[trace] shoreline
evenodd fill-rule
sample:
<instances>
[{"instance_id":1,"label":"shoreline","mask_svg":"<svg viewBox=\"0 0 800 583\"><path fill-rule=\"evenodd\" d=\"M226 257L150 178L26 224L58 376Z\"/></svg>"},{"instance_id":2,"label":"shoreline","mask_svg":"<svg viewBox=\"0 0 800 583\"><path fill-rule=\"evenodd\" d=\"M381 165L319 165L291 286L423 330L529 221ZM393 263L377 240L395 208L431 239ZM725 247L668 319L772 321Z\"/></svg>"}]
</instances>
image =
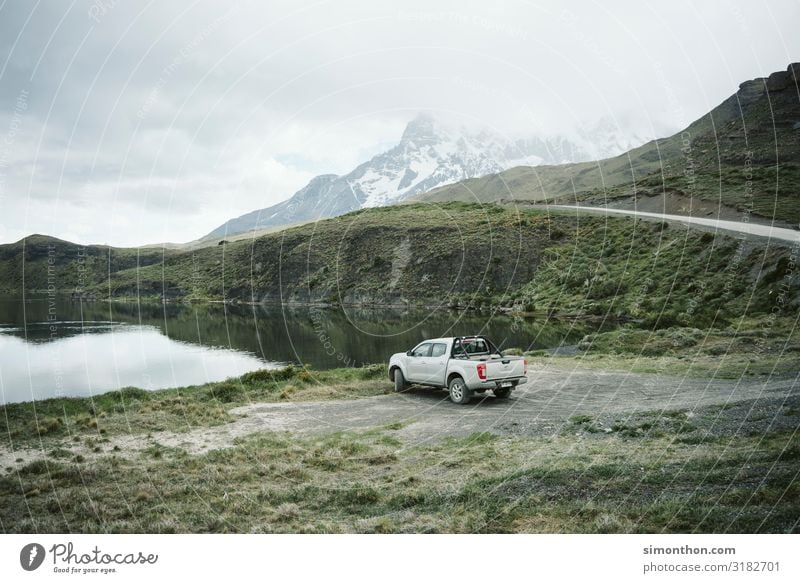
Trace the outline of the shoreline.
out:
<instances>
[{"instance_id":1,"label":"shoreline","mask_svg":"<svg viewBox=\"0 0 800 583\"><path fill-rule=\"evenodd\" d=\"M542 371L550 380L524 387L513 401L477 399L466 418L463 407L442 402L438 391L417 388L395 395L387 379L331 379L320 388L296 379L263 385L260 395L231 395L222 390L211 400L199 393L159 396L130 394L124 402L95 403L95 408L37 408L37 425L23 415L31 406L12 410L8 444L0 450L0 493L7 501L0 516L14 531L129 532L532 532L783 532L794 524L798 509L795 475L799 448L796 424L800 396L791 381L776 382L767 396L760 381L712 383L695 380L690 393L677 400L669 378L650 386L651 378L623 373L599 378L590 371L569 375L558 369ZM619 384L633 379L650 388L636 397L619 392ZM747 513L741 513L741 501L759 494ZM294 385L297 398L280 396ZM250 379L251 390L264 381Z\"/></svg>"},{"instance_id":2,"label":"shoreline","mask_svg":"<svg viewBox=\"0 0 800 583\"><path fill-rule=\"evenodd\" d=\"M464 312L498 312L502 315L535 319L539 318L570 321L581 320L588 322L609 322L622 324L643 322L643 320L625 316L571 313L518 310L508 306L495 305L489 306L444 306L440 304L392 303L354 303L306 302L254 301L235 299L175 299L167 300L151 297L132 298L118 297L104 297L90 300L74 299L69 300L78 303L84 301L91 303L166 305L184 306L201 305L260 306L273 308L310 309L340 310L346 308L404 311L439 309L443 311L459 313ZM36 290L24 298L17 295L0 293L0 300L13 300L24 302L42 301L52 297L46 291ZM67 298L71 292L56 292L56 297Z\"/></svg>"}]
</instances>

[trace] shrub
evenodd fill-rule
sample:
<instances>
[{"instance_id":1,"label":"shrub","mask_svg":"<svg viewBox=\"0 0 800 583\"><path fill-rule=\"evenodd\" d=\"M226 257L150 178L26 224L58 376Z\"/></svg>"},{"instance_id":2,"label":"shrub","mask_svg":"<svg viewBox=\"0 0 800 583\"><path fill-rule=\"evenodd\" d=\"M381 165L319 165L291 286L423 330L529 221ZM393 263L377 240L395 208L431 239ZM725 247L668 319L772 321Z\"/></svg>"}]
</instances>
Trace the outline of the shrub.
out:
<instances>
[{"instance_id":1,"label":"shrub","mask_svg":"<svg viewBox=\"0 0 800 583\"><path fill-rule=\"evenodd\" d=\"M671 342L674 347L689 347L697 345L698 341L703 338L704 334L701 330L694 328L670 328L659 333Z\"/></svg>"},{"instance_id":2,"label":"shrub","mask_svg":"<svg viewBox=\"0 0 800 583\"><path fill-rule=\"evenodd\" d=\"M377 379L385 377L388 373L386 365L382 364L372 364L362 367L359 371L359 377L364 380Z\"/></svg>"},{"instance_id":3,"label":"shrub","mask_svg":"<svg viewBox=\"0 0 800 583\"><path fill-rule=\"evenodd\" d=\"M241 398L244 392L242 387L238 383L232 382L223 382L212 389L212 395L219 401L225 403L231 402Z\"/></svg>"},{"instance_id":4,"label":"shrub","mask_svg":"<svg viewBox=\"0 0 800 583\"><path fill-rule=\"evenodd\" d=\"M37 475L49 473L50 469L51 469L47 461L43 459L39 459L31 462L18 470L21 475ZM51 464L55 470L58 466L58 464Z\"/></svg>"},{"instance_id":5,"label":"shrub","mask_svg":"<svg viewBox=\"0 0 800 583\"><path fill-rule=\"evenodd\" d=\"M627 290L626 289L626 285L613 280L603 280L592 282L590 287L586 295L587 299L601 299L613 296L623 296Z\"/></svg>"},{"instance_id":6,"label":"shrub","mask_svg":"<svg viewBox=\"0 0 800 583\"><path fill-rule=\"evenodd\" d=\"M297 518L300 514L300 507L294 503L286 502L278 506L275 510L278 520L285 520L283 521L291 520Z\"/></svg>"},{"instance_id":7,"label":"shrub","mask_svg":"<svg viewBox=\"0 0 800 583\"><path fill-rule=\"evenodd\" d=\"M379 491L371 486L359 484L354 484L347 488L335 491L331 497L334 502L340 506L357 507L374 504L380 499L380 495Z\"/></svg>"},{"instance_id":8,"label":"shrub","mask_svg":"<svg viewBox=\"0 0 800 583\"><path fill-rule=\"evenodd\" d=\"M91 416L80 416L76 421L77 426L83 429L97 429L98 425L96 418Z\"/></svg>"},{"instance_id":9,"label":"shrub","mask_svg":"<svg viewBox=\"0 0 800 583\"><path fill-rule=\"evenodd\" d=\"M278 382L292 379L298 374L298 370L290 364L285 367L278 369L261 369L244 374L240 378L241 382L247 384L252 384L264 382Z\"/></svg>"},{"instance_id":10,"label":"shrub","mask_svg":"<svg viewBox=\"0 0 800 583\"><path fill-rule=\"evenodd\" d=\"M32 420L30 423L31 430L39 435L45 435L59 432L63 427L63 422L60 418L52 417L43 417L41 418Z\"/></svg>"},{"instance_id":11,"label":"shrub","mask_svg":"<svg viewBox=\"0 0 800 583\"><path fill-rule=\"evenodd\" d=\"M127 387L119 390L117 393L121 400L125 401L142 400L147 400L151 397L151 393L144 389L133 387Z\"/></svg>"},{"instance_id":12,"label":"shrub","mask_svg":"<svg viewBox=\"0 0 800 583\"><path fill-rule=\"evenodd\" d=\"M309 383L313 382L314 378L311 373L307 370L302 370L298 372L297 377L298 380L304 383Z\"/></svg>"}]
</instances>

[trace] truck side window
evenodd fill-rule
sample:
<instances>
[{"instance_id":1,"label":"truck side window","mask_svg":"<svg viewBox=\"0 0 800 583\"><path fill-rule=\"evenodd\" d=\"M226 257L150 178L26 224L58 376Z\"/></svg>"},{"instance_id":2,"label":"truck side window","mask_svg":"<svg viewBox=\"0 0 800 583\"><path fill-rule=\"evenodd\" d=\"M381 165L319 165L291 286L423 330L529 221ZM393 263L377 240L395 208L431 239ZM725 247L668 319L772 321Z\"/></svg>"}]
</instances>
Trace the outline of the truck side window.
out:
<instances>
[{"instance_id":1,"label":"truck side window","mask_svg":"<svg viewBox=\"0 0 800 583\"><path fill-rule=\"evenodd\" d=\"M454 358L465 359L469 358L469 355L465 351L464 345L462 344L460 340L456 340L454 343L451 356Z\"/></svg>"},{"instance_id":2,"label":"truck side window","mask_svg":"<svg viewBox=\"0 0 800 583\"><path fill-rule=\"evenodd\" d=\"M437 343L433 345L431 353L431 357L439 357L445 354L446 350L446 344L442 343Z\"/></svg>"},{"instance_id":3,"label":"truck side window","mask_svg":"<svg viewBox=\"0 0 800 583\"><path fill-rule=\"evenodd\" d=\"M476 340L465 343L465 346L468 353L473 354L482 354L488 352L486 345L484 341L480 339L476 339Z\"/></svg>"},{"instance_id":4,"label":"truck side window","mask_svg":"<svg viewBox=\"0 0 800 583\"><path fill-rule=\"evenodd\" d=\"M430 356L432 345L431 343L424 343L415 348L412 353L412 357L426 357Z\"/></svg>"}]
</instances>

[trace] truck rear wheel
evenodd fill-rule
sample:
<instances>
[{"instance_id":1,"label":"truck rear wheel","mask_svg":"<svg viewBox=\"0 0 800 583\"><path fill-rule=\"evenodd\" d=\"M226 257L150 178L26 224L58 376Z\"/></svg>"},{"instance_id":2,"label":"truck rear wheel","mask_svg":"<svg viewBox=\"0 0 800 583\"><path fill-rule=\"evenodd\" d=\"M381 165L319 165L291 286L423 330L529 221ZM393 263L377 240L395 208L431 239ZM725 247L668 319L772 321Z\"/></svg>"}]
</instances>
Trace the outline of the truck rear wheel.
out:
<instances>
[{"instance_id":1,"label":"truck rear wheel","mask_svg":"<svg viewBox=\"0 0 800 583\"><path fill-rule=\"evenodd\" d=\"M393 378L394 382L394 392L400 392L404 391L407 387L407 385L402 372L398 367L394 372Z\"/></svg>"},{"instance_id":2,"label":"truck rear wheel","mask_svg":"<svg viewBox=\"0 0 800 583\"><path fill-rule=\"evenodd\" d=\"M509 388L498 388L493 390L495 397L501 399L505 399L509 397L511 393L511 389Z\"/></svg>"},{"instance_id":3,"label":"truck rear wheel","mask_svg":"<svg viewBox=\"0 0 800 583\"><path fill-rule=\"evenodd\" d=\"M448 386L449 395L452 402L463 405L469 403L472 397L472 391L468 389L464 381L461 377L457 376L451 379Z\"/></svg>"}]
</instances>

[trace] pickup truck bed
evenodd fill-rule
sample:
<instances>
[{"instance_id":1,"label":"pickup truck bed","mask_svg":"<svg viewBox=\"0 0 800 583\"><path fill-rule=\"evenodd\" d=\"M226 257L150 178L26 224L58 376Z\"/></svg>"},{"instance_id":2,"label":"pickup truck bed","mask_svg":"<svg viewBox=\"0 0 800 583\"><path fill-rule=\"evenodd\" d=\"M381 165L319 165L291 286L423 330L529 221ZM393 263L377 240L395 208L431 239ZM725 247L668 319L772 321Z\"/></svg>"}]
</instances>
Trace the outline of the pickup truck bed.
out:
<instances>
[{"instance_id":1,"label":"pickup truck bed","mask_svg":"<svg viewBox=\"0 0 800 583\"><path fill-rule=\"evenodd\" d=\"M490 390L499 398L506 398L517 385L525 379L527 362L521 357L503 355L488 339L480 336L443 338L425 341L406 353L399 353L392 356L389 365L389 376L395 382L395 391L401 391L409 384L418 384L449 389L451 400L461 404L467 403L475 392L482 393Z\"/></svg>"}]
</instances>

